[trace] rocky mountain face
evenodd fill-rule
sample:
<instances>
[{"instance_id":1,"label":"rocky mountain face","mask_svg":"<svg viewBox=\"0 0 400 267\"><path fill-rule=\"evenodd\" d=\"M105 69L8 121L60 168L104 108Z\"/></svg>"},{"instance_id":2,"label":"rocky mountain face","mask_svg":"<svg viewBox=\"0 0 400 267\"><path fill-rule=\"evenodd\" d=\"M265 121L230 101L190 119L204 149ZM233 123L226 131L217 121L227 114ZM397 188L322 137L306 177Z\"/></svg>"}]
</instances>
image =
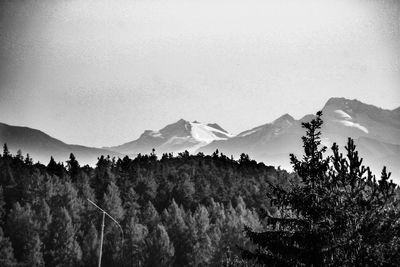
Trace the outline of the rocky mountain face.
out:
<instances>
[{"instance_id":1,"label":"rocky mountain face","mask_svg":"<svg viewBox=\"0 0 400 267\"><path fill-rule=\"evenodd\" d=\"M325 124L323 131L325 139L327 145L331 145L334 141L340 145L344 146L349 136L354 139L359 151L359 155L364 158L364 163L370 167L376 175L379 175L384 165L388 166L389 171L392 171L394 179L400 182L400 117L399 108L394 110L385 110L372 105L368 105L356 100L350 100L342 98L331 98L323 108Z\"/></svg>"},{"instance_id":2,"label":"rocky mountain face","mask_svg":"<svg viewBox=\"0 0 400 267\"><path fill-rule=\"evenodd\" d=\"M34 158L46 163L52 154L59 162L67 159L70 152L74 153L82 164L93 164L99 155L123 156L128 155L134 157L139 153L148 154L154 148L157 154L168 153L178 153L186 150L192 153L202 152L209 155L217 150L229 156L238 157L242 153L246 153L253 159L264 162L268 165L280 166L290 170L289 154L302 155L302 149L301 136L305 135L300 122L310 121L314 115L309 114L297 120L287 113L272 122L245 131L235 135L229 133L216 123L208 124L195 121L191 122L182 119L157 131L146 129L138 139L118 146L107 147L100 149L66 144L39 131L33 129L0 124L0 142L8 144L11 150L22 149L24 153L29 152ZM354 100L342 98L332 98L322 107L324 124L322 130L322 141L329 149L334 142L338 143L343 153L345 153L344 147L349 136L354 139L359 151L360 156L364 158L364 163L372 168L375 174L379 174L384 164L393 172L393 178L400 183L400 107L393 110L386 110Z\"/></svg>"}]
</instances>

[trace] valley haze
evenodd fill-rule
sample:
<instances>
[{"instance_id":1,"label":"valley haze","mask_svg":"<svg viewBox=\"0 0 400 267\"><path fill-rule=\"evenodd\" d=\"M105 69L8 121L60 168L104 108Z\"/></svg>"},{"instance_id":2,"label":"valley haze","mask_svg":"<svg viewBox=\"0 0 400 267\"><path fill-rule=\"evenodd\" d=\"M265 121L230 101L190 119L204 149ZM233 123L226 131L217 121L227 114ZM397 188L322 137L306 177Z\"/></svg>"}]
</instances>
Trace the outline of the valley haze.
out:
<instances>
[{"instance_id":1,"label":"valley haze","mask_svg":"<svg viewBox=\"0 0 400 267\"><path fill-rule=\"evenodd\" d=\"M34 129L0 124L0 143L7 143L10 150L15 154L20 148L24 154L29 153L34 160L38 160L43 163L47 163L52 155L58 161L64 161L68 159L70 153L74 153L81 164L95 165L100 155L109 155L113 157L122 157L126 155L134 157L138 154L150 154L154 148L156 153L159 157L164 153L172 153L176 154L186 150L190 153L195 154L200 152L211 154L217 150L225 155L237 158L243 153L248 154L251 158L269 165L277 166L292 171L289 161L289 154L301 155L302 147L300 142L305 130L301 128L301 122L309 121L314 115L306 114L298 120L288 114L284 114L273 121L250 129L235 135L230 133L217 123L203 123L181 119L158 130L146 130L135 140L116 146L98 148L67 144L40 131ZM335 141L339 144L342 152L349 136L354 139L364 163L372 169L375 175L379 176L381 169L385 164L392 173L392 177L396 182L400 182L400 107L393 110L387 110L355 100L343 98L330 98L322 108L324 124L322 130L322 141L329 149Z\"/></svg>"}]
</instances>

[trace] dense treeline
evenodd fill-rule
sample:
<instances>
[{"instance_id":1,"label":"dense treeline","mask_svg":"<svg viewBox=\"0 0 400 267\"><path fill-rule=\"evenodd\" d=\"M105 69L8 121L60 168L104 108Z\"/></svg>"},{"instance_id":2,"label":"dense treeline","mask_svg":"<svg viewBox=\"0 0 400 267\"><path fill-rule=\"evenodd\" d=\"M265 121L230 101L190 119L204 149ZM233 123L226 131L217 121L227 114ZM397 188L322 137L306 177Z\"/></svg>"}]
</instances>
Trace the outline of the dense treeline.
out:
<instances>
[{"instance_id":1,"label":"dense treeline","mask_svg":"<svg viewBox=\"0 0 400 267\"><path fill-rule=\"evenodd\" d=\"M100 157L95 168L80 165L72 153L64 165L51 159L47 165L34 162L29 156L11 155L5 145L0 160L0 266L97 266L100 248L102 213L88 201L93 201L109 213L119 224L105 216L105 221L102 266L359 266L400 266L400 199L399 188L389 180L390 176L384 167L379 180L362 163L353 140L349 139L344 156L335 143L332 147L332 155L324 156L327 148L321 145L321 112L315 118L302 124L306 131L303 141L304 155L299 159L291 154L294 173L290 174L285 171L253 161L245 153L236 161L216 151L213 155L180 153L175 157L170 153L158 158L154 151L149 155L139 155L133 159L126 157L119 159Z\"/></svg>"},{"instance_id":2,"label":"dense treeline","mask_svg":"<svg viewBox=\"0 0 400 267\"><path fill-rule=\"evenodd\" d=\"M102 214L86 200L92 200L104 209L122 225L123 235L115 222L106 217L102 266L220 266L227 263L231 258L240 256L239 247L250 247L243 231L245 225L254 229L261 229L262 223L258 215L259 210L272 210L270 205L271 183L285 186L296 177L284 171L251 160L244 153L237 162L217 152L210 156L181 153L175 157L171 154L164 154L159 160L154 152L149 155L139 155L135 158L112 159L108 157L100 157L95 168L80 165L72 153L65 166L51 158L47 166L34 162L29 156L11 155L5 144L3 155L0 156L0 266L97 266Z\"/></svg>"}]
</instances>

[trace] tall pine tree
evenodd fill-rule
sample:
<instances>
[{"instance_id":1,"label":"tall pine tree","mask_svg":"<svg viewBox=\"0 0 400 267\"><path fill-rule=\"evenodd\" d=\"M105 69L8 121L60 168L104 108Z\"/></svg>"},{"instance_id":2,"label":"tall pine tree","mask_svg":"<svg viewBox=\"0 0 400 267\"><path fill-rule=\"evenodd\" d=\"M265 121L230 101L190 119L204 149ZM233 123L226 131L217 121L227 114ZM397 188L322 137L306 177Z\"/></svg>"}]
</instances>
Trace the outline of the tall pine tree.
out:
<instances>
[{"instance_id":1,"label":"tall pine tree","mask_svg":"<svg viewBox=\"0 0 400 267\"><path fill-rule=\"evenodd\" d=\"M332 148L333 156L324 158L325 147L321 147L321 139L322 113L318 112L316 118L301 125L306 129L306 134L303 138L304 155L301 160L291 154L291 159L295 172L301 177L301 183L290 188L275 187L277 197L274 204L277 208L276 215L266 214L268 224L266 230L262 232L257 232L247 228L247 234L258 249L244 251L243 255L247 258L256 260L269 266L364 266L394 266L398 264L400 218L399 203L395 198L395 185L388 180L389 176L384 168L381 178L378 183L367 167L362 166L362 161L358 156L353 140L349 139L346 149L347 153L346 159L338 151L338 147L335 143Z\"/></svg>"},{"instance_id":2,"label":"tall pine tree","mask_svg":"<svg viewBox=\"0 0 400 267\"><path fill-rule=\"evenodd\" d=\"M62 207L58 207L54 212L53 216L53 220L49 226L49 241L47 246L46 263L52 266L80 266L82 257L82 252L80 247L76 239L75 232L72 222L72 220L66 208Z\"/></svg>"}]
</instances>

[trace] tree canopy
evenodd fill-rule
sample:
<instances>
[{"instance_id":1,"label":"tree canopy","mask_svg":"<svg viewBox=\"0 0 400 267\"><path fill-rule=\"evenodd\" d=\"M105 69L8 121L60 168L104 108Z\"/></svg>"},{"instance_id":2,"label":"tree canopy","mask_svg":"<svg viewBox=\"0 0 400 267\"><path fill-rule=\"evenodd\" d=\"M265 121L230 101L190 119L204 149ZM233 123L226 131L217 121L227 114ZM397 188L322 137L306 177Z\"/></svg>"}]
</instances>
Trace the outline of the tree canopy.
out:
<instances>
[{"instance_id":1,"label":"tree canopy","mask_svg":"<svg viewBox=\"0 0 400 267\"><path fill-rule=\"evenodd\" d=\"M290 155L291 160L294 170L300 178L300 182L290 187L275 186L275 196L272 203L277 209L274 214L265 212L266 224L265 229L261 231L255 231L247 227L247 235L256 247L252 250L243 250L243 256L247 259L254 259L261 264L269 266L400 266L400 206L398 188L393 182L389 181L390 175L384 166L379 181L362 163L353 140L349 137L345 156L339 152L338 144L332 144L332 155L325 157L326 147L321 145L322 112L318 112L315 118L302 124L306 131L306 135L302 138L304 150L304 155L300 160L294 155Z\"/></svg>"},{"instance_id":2,"label":"tree canopy","mask_svg":"<svg viewBox=\"0 0 400 267\"><path fill-rule=\"evenodd\" d=\"M95 167L82 166L72 153L65 164L50 158L48 165L37 163L29 156L12 155L5 144L0 160L0 266L97 266L100 242L102 214L86 200L91 199L114 217L122 226L123 236L115 223L106 216L102 260L103 266L254 266L258 265L281 266L399 266L400 239L399 191L384 167L379 180L362 163L353 140L349 139L344 156L334 143L331 155L326 155L326 149L321 143L322 114L318 113L312 121L303 123L306 133L303 138L304 154L301 158L290 156L294 169L292 173L256 162L243 153L237 161L217 151L211 155L180 153L175 157L170 153L158 157L153 149L150 154L116 159L101 155Z\"/></svg>"}]
</instances>

